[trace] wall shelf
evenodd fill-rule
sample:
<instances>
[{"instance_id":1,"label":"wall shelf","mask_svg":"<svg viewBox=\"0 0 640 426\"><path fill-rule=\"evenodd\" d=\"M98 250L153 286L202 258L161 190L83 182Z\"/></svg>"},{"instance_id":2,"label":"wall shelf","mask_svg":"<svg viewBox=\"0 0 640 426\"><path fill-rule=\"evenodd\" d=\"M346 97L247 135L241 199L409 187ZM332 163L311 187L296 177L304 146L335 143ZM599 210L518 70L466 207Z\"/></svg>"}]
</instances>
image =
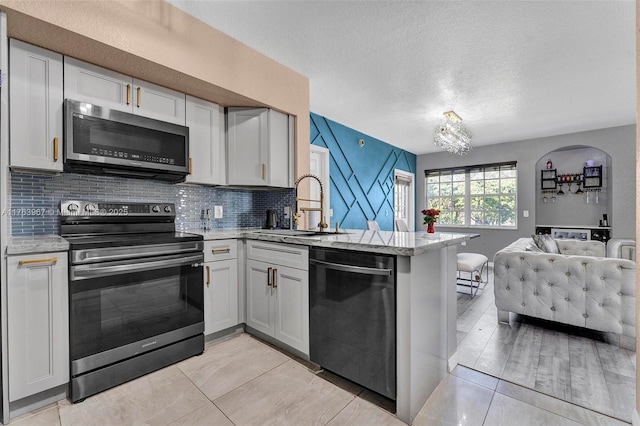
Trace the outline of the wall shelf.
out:
<instances>
[{"instance_id":1,"label":"wall shelf","mask_svg":"<svg viewBox=\"0 0 640 426\"><path fill-rule=\"evenodd\" d=\"M602 165L599 166L588 166L584 167L583 172L583 188L602 188Z\"/></svg>"},{"instance_id":2,"label":"wall shelf","mask_svg":"<svg viewBox=\"0 0 640 426\"><path fill-rule=\"evenodd\" d=\"M541 190L557 189L557 169L547 169L545 170L541 170Z\"/></svg>"}]
</instances>

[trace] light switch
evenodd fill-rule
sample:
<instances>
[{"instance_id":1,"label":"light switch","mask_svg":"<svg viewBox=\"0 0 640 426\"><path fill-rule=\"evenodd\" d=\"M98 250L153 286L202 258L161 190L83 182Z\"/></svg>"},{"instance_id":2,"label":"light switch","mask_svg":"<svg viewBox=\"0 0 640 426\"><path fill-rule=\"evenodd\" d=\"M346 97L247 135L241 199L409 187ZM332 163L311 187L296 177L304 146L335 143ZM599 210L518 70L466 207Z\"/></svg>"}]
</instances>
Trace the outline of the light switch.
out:
<instances>
[{"instance_id":1,"label":"light switch","mask_svg":"<svg viewBox=\"0 0 640 426\"><path fill-rule=\"evenodd\" d=\"M523 210L523 217L527 218L528 216L529 218L529 211L527 210Z\"/></svg>"},{"instance_id":2,"label":"light switch","mask_svg":"<svg viewBox=\"0 0 640 426\"><path fill-rule=\"evenodd\" d=\"M223 206L214 206L214 218L217 219L223 218Z\"/></svg>"}]
</instances>

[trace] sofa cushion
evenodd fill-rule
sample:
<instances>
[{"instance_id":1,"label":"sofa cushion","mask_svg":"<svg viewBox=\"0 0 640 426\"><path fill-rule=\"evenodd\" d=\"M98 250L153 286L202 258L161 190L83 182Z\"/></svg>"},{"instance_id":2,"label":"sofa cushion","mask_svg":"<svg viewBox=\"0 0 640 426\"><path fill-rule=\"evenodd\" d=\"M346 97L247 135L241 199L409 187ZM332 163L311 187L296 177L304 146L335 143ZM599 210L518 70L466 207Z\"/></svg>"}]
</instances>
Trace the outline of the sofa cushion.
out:
<instances>
[{"instance_id":1,"label":"sofa cushion","mask_svg":"<svg viewBox=\"0 0 640 426\"><path fill-rule=\"evenodd\" d=\"M532 238L538 248L544 252L552 254L560 254L558 246L555 240L549 235L531 235Z\"/></svg>"}]
</instances>

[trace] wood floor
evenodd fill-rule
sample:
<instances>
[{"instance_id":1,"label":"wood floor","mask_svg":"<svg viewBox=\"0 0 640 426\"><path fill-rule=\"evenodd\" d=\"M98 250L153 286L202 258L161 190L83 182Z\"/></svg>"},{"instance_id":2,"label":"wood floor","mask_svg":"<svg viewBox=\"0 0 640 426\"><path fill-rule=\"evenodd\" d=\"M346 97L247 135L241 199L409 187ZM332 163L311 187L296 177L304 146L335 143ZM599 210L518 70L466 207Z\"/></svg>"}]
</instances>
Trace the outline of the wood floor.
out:
<instances>
[{"instance_id":1,"label":"wood floor","mask_svg":"<svg viewBox=\"0 0 640 426\"><path fill-rule=\"evenodd\" d=\"M511 313L511 325L499 324L497 320L497 310L494 302L493 277L490 273L489 284L472 299L468 294L468 287L458 286L457 328L459 364L490 375L617 418L630 423L635 406L636 353L616 347L610 335L519 315Z\"/></svg>"}]
</instances>

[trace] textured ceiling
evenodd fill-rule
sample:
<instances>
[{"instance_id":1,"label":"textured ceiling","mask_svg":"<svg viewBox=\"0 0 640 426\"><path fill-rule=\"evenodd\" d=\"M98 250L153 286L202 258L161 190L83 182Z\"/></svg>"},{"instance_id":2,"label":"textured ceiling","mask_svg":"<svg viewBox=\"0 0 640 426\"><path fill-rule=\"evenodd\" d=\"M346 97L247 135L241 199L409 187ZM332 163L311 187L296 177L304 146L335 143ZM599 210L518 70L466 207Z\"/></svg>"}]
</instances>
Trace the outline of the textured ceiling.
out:
<instances>
[{"instance_id":1,"label":"textured ceiling","mask_svg":"<svg viewBox=\"0 0 640 426\"><path fill-rule=\"evenodd\" d=\"M635 1L410 1L235 1L169 0L172 4L309 78L311 111L417 154L437 151L432 134L444 111L454 109L472 132L474 145L485 145L635 123Z\"/></svg>"}]
</instances>

